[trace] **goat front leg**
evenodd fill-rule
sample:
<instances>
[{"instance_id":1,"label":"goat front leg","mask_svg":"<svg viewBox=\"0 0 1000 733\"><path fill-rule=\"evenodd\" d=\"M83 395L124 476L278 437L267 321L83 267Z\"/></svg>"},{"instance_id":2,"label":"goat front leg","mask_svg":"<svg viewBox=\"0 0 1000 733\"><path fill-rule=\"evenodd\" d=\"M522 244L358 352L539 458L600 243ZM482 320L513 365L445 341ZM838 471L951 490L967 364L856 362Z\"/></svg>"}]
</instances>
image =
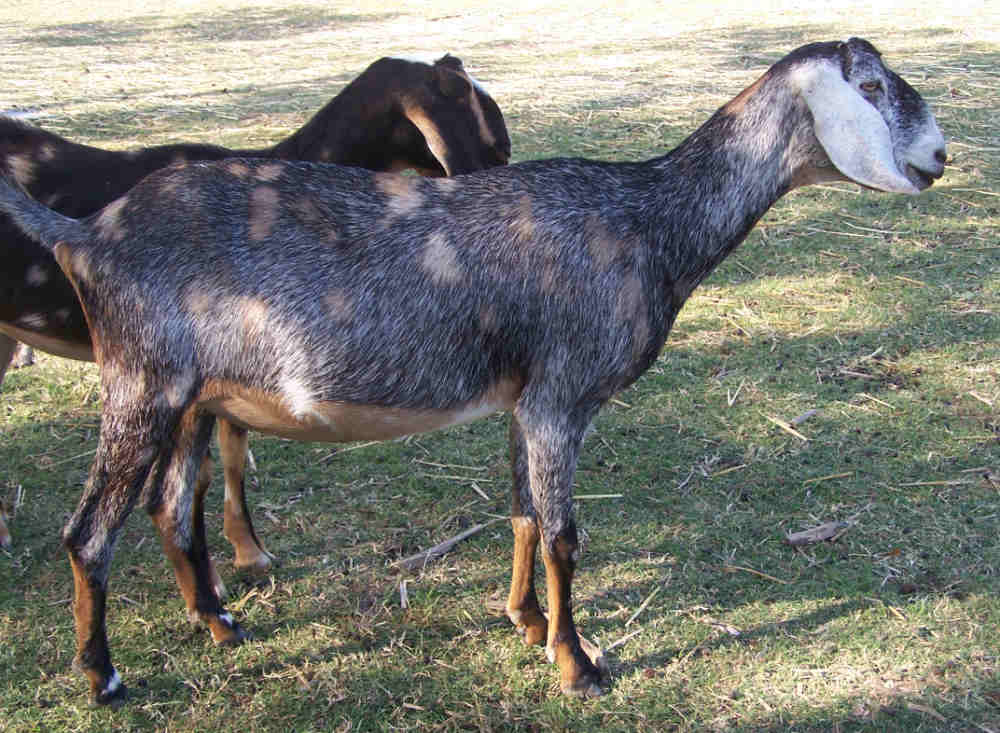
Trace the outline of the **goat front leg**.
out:
<instances>
[{"instance_id":1,"label":"goat front leg","mask_svg":"<svg viewBox=\"0 0 1000 733\"><path fill-rule=\"evenodd\" d=\"M203 506L204 489L203 472L214 422L213 416L189 409L177 427L170 455L161 460L156 482L150 490L151 500L148 509L159 532L164 549L174 568L175 575L192 622L205 625L209 629L216 644L238 644L246 638L246 634L221 604L218 579L208 553Z\"/></svg>"},{"instance_id":2,"label":"goat front leg","mask_svg":"<svg viewBox=\"0 0 1000 733\"><path fill-rule=\"evenodd\" d=\"M218 420L219 445L224 474L225 492L223 532L234 548L235 555L234 564L239 569L261 574L269 572L275 564L275 557L264 549L254 530L245 497L245 469L248 452L248 431L225 420Z\"/></svg>"},{"instance_id":3,"label":"goat front leg","mask_svg":"<svg viewBox=\"0 0 1000 733\"><path fill-rule=\"evenodd\" d=\"M511 521L514 537L513 565L510 590L505 610L508 617L522 635L527 645L543 644L547 637L547 621L539 605L535 585L535 559L540 533L531 498L527 452L522 431L516 417L512 415L509 430L510 454L512 469L512 502Z\"/></svg>"},{"instance_id":4,"label":"goat front leg","mask_svg":"<svg viewBox=\"0 0 1000 733\"><path fill-rule=\"evenodd\" d=\"M542 552L546 573L548 610L546 653L550 661L556 663L560 671L561 687L564 694L583 697L594 697L603 694L599 684L602 675L600 649L581 641L572 619L571 589L578 553L578 543L575 522L572 515L572 483L578 454L586 423L574 425L543 423L529 429L523 420L532 497L541 525Z\"/></svg>"}]
</instances>

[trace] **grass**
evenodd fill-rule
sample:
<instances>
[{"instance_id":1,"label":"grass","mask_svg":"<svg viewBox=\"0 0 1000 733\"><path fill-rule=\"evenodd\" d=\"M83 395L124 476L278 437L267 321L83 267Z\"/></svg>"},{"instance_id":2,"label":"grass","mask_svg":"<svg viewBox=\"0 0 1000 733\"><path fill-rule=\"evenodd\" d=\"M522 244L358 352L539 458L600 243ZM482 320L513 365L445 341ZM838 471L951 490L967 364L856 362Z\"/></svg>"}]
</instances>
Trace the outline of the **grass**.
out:
<instances>
[{"instance_id":1,"label":"grass","mask_svg":"<svg viewBox=\"0 0 1000 733\"><path fill-rule=\"evenodd\" d=\"M270 143L294 128L377 56L454 53L486 84L505 112L517 159L569 154L612 159L647 158L671 147L784 53L806 41L863 35L930 101L949 140L950 170L933 191L913 200L834 186L798 191L775 206L743 246L694 294L655 367L597 418L577 474L578 495L622 495L577 502L585 549L574 588L579 627L613 649L611 690L602 699L583 703L558 696L556 671L485 609L486 599L507 589L511 537L503 522L494 524L421 572L401 575L390 563L508 510L505 420L499 416L441 433L370 446L299 444L255 435L252 445L259 468L250 497L259 531L283 564L264 580L235 576L221 532L221 489L210 495L209 532L230 593L229 607L257 639L236 650L214 648L206 634L189 629L166 561L141 511L125 526L110 584L109 627L115 660L133 694L119 712L88 708L83 678L72 672L71 576L58 538L87 470L100 415L95 367L52 358L7 376L0 415L0 494L14 509L15 548L0 557L0 728L8 730L475 730L1000 731L1000 546L1000 319L1000 17L988 4L890 3L664 3L482 3L250 3L239 0L145 3L7 1L0 10L0 106L40 113L39 124L84 142L116 148L192 139L245 147ZM836 520L849 523L837 540L796 550L782 542L785 534ZM406 579L410 608L400 608L399 584Z\"/></svg>"}]
</instances>

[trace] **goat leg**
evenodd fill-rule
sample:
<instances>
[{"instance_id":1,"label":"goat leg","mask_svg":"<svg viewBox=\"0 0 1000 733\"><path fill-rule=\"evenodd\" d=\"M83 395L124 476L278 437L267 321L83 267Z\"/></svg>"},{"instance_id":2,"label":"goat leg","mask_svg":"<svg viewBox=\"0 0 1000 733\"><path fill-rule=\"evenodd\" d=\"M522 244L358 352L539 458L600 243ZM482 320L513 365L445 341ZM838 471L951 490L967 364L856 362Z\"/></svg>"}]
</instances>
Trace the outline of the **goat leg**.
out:
<instances>
[{"instance_id":1,"label":"goat leg","mask_svg":"<svg viewBox=\"0 0 1000 733\"><path fill-rule=\"evenodd\" d=\"M560 672L562 693L574 696L595 697L604 694L600 687L601 671L584 650L572 618L571 587L578 554L577 530L572 515L572 485L578 453L590 415L569 424L560 420L543 420L534 424L530 430L522 417L525 399L523 394L518 417L525 435L533 504L540 520L542 552L546 573L548 616L546 651L549 661L557 664Z\"/></svg>"},{"instance_id":2,"label":"goat leg","mask_svg":"<svg viewBox=\"0 0 1000 733\"><path fill-rule=\"evenodd\" d=\"M124 700L126 690L112 663L106 632L106 602L109 571L119 531L139 496L158 454L154 446L158 444L163 423L140 409L129 409L120 404L121 391L105 386L100 439L86 487L76 510L64 529L63 540L73 572L75 589L73 609L78 650L73 664L88 677L92 699L94 703L117 705Z\"/></svg>"},{"instance_id":3,"label":"goat leg","mask_svg":"<svg viewBox=\"0 0 1000 733\"><path fill-rule=\"evenodd\" d=\"M223 533L234 548L235 555L234 564L238 569L260 574L265 574L271 570L275 562L275 557L264 549L254 530L245 497L245 471L248 442L247 430L224 420L218 420L218 438L224 475L225 491Z\"/></svg>"},{"instance_id":4,"label":"goat leg","mask_svg":"<svg viewBox=\"0 0 1000 733\"><path fill-rule=\"evenodd\" d=\"M535 586L534 568L536 552L540 534L531 500L527 455L523 434L516 418L511 416L509 432L510 453L513 477L511 522L514 536L513 564L510 590L505 610L508 617L522 635L527 645L543 644L547 636L547 622L538 602Z\"/></svg>"},{"instance_id":5,"label":"goat leg","mask_svg":"<svg viewBox=\"0 0 1000 733\"><path fill-rule=\"evenodd\" d=\"M191 620L207 626L216 644L238 644L246 638L246 634L223 607L217 592L217 579L208 552L203 510L204 482L197 481L204 467L215 417L192 408L186 412L177 429L170 456L161 461L158 479L152 490L159 484L162 488L151 503L151 515L160 535L165 552L170 559Z\"/></svg>"},{"instance_id":6,"label":"goat leg","mask_svg":"<svg viewBox=\"0 0 1000 733\"><path fill-rule=\"evenodd\" d=\"M572 619L571 596L571 587L575 566L575 558L578 546L575 525L571 524L551 542L545 540L542 553L546 571L548 605L550 614L546 652L550 662L556 663L560 671L562 693L582 697L595 697L604 694L600 687L601 671L584 649L583 644Z\"/></svg>"},{"instance_id":7,"label":"goat leg","mask_svg":"<svg viewBox=\"0 0 1000 733\"><path fill-rule=\"evenodd\" d=\"M204 532L204 498L211 483L212 472L214 464L210 453L207 451L202 463L195 488L194 501L192 512L192 536L199 531ZM213 588L220 599L226 596L227 590L209 554L209 566ZM207 537L204 542L207 548Z\"/></svg>"}]
</instances>

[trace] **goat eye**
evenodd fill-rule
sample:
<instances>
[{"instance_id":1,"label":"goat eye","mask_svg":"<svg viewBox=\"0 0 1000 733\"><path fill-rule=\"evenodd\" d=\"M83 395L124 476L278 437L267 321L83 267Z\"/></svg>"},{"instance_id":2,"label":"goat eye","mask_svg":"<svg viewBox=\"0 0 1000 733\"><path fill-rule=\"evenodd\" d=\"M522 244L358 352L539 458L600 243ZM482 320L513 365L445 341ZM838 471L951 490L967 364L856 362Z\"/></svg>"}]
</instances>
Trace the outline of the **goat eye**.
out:
<instances>
[{"instance_id":1,"label":"goat eye","mask_svg":"<svg viewBox=\"0 0 1000 733\"><path fill-rule=\"evenodd\" d=\"M877 81L871 81L860 84L860 89L867 93L873 93L879 91L881 88L881 83Z\"/></svg>"}]
</instances>

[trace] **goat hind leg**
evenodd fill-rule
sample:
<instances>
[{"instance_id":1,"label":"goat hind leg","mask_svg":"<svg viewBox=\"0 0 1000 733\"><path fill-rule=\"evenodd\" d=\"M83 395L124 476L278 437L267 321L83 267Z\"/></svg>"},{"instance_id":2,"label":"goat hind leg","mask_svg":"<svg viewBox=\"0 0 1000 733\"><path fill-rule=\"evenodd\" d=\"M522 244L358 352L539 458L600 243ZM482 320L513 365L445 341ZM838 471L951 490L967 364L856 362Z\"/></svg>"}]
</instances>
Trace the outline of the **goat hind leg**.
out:
<instances>
[{"instance_id":1,"label":"goat hind leg","mask_svg":"<svg viewBox=\"0 0 1000 733\"><path fill-rule=\"evenodd\" d=\"M74 666L88 677L92 701L98 704L119 705L124 699L126 691L112 663L106 630L106 604L109 569L120 529L142 491L145 481L158 454L159 437L155 422L147 415L127 411L117 412L109 407L110 399L106 399L102 419L100 439L86 487L76 510L63 531L63 540L73 572L75 590L73 607L77 645Z\"/></svg>"},{"instance_id":2,"label":"goat hind leg","mask_svg":"<svg viewBox=\"0 0 1000 733\"><path fill-rule=\"evenodd\" d=\"M211 484L212 473L214 464L210 453L206 453L205 457L202 462L195 489L192 517L192 533L199 531L204 532L204 497ZM209 556L211 577L214 590L220 599L226 597L227 591L214 563ZM207 537L205 543L207 547Z\"/></svg>"},{"instance_id":3,"label":"goat hind leg","mask_svg":"<svg viewBox=\"0 0 1000 733\"><path fill-rule=\"evenodd\" d=\"M220 451L224 474L225 492L223 533L232 545L235 553L234 565L239 569L261 574L269 572L275 564L275 557L264 548L254 530L245 497L245 468L248 451L247 430L224 420L218 420L218 431Z\"/></svg>"},{"instance_id":4,"label":"goat hind leg","mask_svg":"<svg viewBox=\"0 0 1000 733\"><path fill-rule=\"evenodd\" d=\"M174 568L175 576L186 604L189 616L193 622L203 624L209 629L216 644L238 644L246 638L246 634L222 605L217 588L217 578L208 551L203 509L204 484L202 478L214 421L214 417L189 408L176 428L171 453L161 459L155 486L163 487L158 491L154 488L149 511L159 532L164 549Z\"/></svg>"}]
</instances>

